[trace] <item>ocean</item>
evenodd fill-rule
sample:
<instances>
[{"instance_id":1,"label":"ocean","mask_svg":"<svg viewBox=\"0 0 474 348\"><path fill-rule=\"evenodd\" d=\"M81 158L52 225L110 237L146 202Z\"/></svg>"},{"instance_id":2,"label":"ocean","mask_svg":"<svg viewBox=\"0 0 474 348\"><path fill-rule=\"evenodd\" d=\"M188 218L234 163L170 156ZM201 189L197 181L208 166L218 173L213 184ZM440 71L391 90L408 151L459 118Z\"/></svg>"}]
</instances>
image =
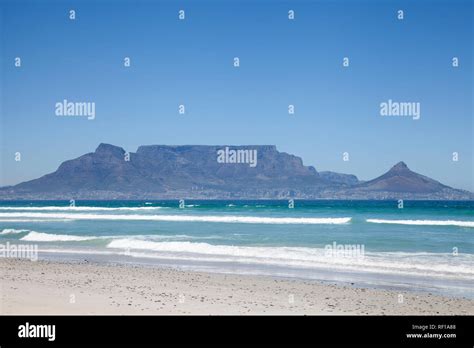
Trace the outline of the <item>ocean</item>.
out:
<instances>
[{"instance_id":1,"label":"ocean","mask_svg":"<svg viewBox=\"0 0 474 348\"><path fill-rule=\"evenodd\" d=\"M403 209L399 209L397 201L294 201L294 208L289 208L288 201L186 201L180 209L179 201L76 201L72 208L67 201L0 201L0 245L37 244L40 259L90 261L170 266L190 270L225 273L264 275L341 283L351 286L360 286L429 292L447 295L474 298L474 201L405 201Z\"/></svg>"}]
</instances>

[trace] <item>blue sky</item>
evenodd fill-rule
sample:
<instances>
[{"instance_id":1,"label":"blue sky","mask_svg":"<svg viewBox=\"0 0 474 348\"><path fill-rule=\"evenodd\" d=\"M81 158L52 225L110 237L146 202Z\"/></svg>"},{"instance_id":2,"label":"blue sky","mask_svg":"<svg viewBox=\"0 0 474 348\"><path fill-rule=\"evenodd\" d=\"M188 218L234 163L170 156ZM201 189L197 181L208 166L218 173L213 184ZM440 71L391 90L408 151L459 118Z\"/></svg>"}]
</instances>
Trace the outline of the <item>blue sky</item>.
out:
<instances>
[{"instance_id":1,"label":"blue sky","mask_svg":"<svg viewBox=\"0 0 474 348\"><path fill-rule=\"evenodd\" d=\"M1 69L1 185L15 184L54 171L62 161L93 151L100 142L112 143L134 152L140 144L275 144L279 150L301 156L305 164L316 168L354 174L365 180L378 176L402 159L413 170L455 187L474 191L473 110L473 1L266 1L21 1L4 0L1 4ZM421 103L421 118L416 121L406 117L380 117L379 104L389 99ZM96 102L96 119L55 116L55 103L63 100ZM178 115L178 104L186 105L186 115ZM76 21L68 20L69 9L76 10ZM295 115L287 115L288 104L295 104ZM131 58L131 68L125 68L122 61L127 56ZM14 66L14 57L22 57L21 69ZM179 9L186 10L186 20L178 20ZM233 57L240 57L241 67L233 68ZM295 10L295 21L287 20L289 9ZM459 68L453 68L450 61L459 56ZM350 57L349 68L342 67L343 57ZM397 20L398 9L404 10L405 20ZM22 154L21 163L14 160L15 151ZM350 161L342 161L342 153L348 151ZM459 162L453 162L451 154L459 152Z\"/></svg>"}]
</instances>

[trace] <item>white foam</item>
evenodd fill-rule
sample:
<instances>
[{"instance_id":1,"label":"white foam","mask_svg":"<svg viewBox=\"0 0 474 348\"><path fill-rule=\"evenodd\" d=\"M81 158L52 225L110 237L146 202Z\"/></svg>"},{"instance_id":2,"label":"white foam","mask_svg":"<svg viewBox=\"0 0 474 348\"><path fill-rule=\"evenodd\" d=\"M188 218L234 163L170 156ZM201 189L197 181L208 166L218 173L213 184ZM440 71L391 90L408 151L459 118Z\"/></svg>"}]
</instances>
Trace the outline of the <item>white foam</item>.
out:
<instances>
[{"instance_id":1,"label":"white foam","mask_svg":"<svg viewBox=\"0 0 474 348\"><path fill-rule=\"evenodd\" d=\"M66 235L56 234L41 233L39 232L31 231L30 233L20 239L20 240L27 241L45 242L66 241L83 241L95 239L97 237L85 236Z\"/></svg>"},{"instance_id":2,"label":"white foam","mask_svg":"<svg viewBox=\"0 0 474 348\"><path fill-rule=\"evenodd\" d=\"M213 216L191 215L134 215L130 214L126 215L114 214L115 215L99 214L82 214L52 213L0 213L0 218L4 217L15 218L52 218L63 219L86 220L116 220L161 221L184 222L207 222L230 223L274 224L345 224L350 222L351 217L335 218L316 218L294 217L265 217L243 216Z\"/></svg>"},{"instance_id":3,"label":"white foam","mask_svg":"<svg viewBox=\"0 0 474 348\"><path fill-rule=\"evenodd\" d=\"M101 239L105 240L110 239L116 239L131 238L139 240L198 240L221 239L224 237L216 235L193 236L184 234L166 235L155 234L139 235L115 235L93 236L78 236L72 235L52 234L27 230L28 229L3 229L0 233L0 235L15 234L30 232L20 240L33 241L81 241L97 239Z\"/></svg>"},{"instance_id":4,"label":"white foam","mask_svg":"<svg viewBox=\"0 0 474 348\"><path fill-rule=\"evenodd\" d=\"M27 232L30 230L20 229L3 229L0 233L0 235L13 234L17 234Z\"/></svg>"},{"instance_id":5,"label":"white foam","mask_svg":"<svg viewBox=\"0 0 474 348\"><path fill-rule=\"evenodd\" d=\"M147 235L131 236L134 238L140 238L148 240L155 240L153 239L159 240L168 239L185 240L189 239L196 240L203 239L201 240L218 239L222 239L223 237L218 235L198 236L194 236L182 234L176 235L158 235L155 234L151 235ZM121 235L123 236L114 236L115 239L115 237L119 238L123 238L125 236Z\"/></svg>"},{"instance_id":6,"label":"white foam","mask_svg":"<svg viewBox=\"0 0 474 348\"><path fill-rule=\"evenodd\" d=\"M0 222L61 222L67 222L74 221L71 219L0 219Z\"/></svg>"},{"instance_id":7,"label":"white foam","mask_svg":"<svg viewBox=\"0 0 474 348\"><path fill-rule=\"evenodd\" d=\"M0 207L0 210L26 211L131 211L152 210L156 210L164 208L162 207L104 207L82 206L77 206L73 207L69 206L53 206L35 207L31 207Z\"/></svg>"},{"instance_id":8,"label":"white foam","mask_svg":"<svg viewBox=\"0 0 474 348\"><path fill-rule=\"evenodd\" d=\"M111 241L107 246L108 248L132 251L140 251L148 252L148 257L154 257L187 260L204 260L220 262L236 262L243 263L330 269L353 270L359 271L419 275L428 275L444 277L463 278L474 280L474 269L470 266L474 260L474 255L459 255L454 259L451 254L423 253L381 252L365 253L365 257L328 257L323 248L290 247L261 247L222 245L213 245L206 243L182 242L161 242L124 238Z\"/></svg>"},{"instance_id":9,"label":"white foam","mask_svg":"<svg viewBox=\"0 0 474 348\"><path fill-rule=\"evenodd\" d=\"M366 221L370 223L389 224L415 225L421 225L444 226L451 226L470 227L474 227L474 221L470 221L448 220L396 220L374 219L367 219Z\"/></svg>"}]
</instances>

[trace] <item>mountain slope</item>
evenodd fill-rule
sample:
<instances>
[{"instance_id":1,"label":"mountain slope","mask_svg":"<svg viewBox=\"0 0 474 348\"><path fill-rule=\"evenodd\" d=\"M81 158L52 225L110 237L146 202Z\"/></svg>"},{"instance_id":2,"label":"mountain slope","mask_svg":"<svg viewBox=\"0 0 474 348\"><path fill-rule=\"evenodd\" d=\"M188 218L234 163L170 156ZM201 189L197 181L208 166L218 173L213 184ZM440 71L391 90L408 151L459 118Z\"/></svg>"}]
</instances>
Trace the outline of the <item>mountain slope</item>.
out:
<instances>
[{"instance_id":1,"label":"mountain slope","mask_svg":"<svg viewBox=\"0 0 474 348\"><path fill-rule=\"evenodd\" d=\"M411 171L404 162L399 162L386 173L370 181L361 184L360 187L375 191L405 192L418 193L431 193L440 191L449 187L427 177Z\"/></svg>"},{"instance_id":2,"label":"mountain slope","mask_svg":"<svg viewBox=\"0 0 474 348\"><path fill-rule=\"evenodd\" d=\"M304 166L301 158L277 151L276 146L232 146L232 150L257 150L258 163L254 168L247 163L218 163L217 152L226 146L170 146L156 145L139 147L136 153L126 154L125 150L119 147L107 144L100 144L96 151L62 163L56 171L43 177L0 190L0 198L15 197L51 199L55 198L68 199L74 198L93 199L136 198L140 197L157 198L167 198L188 197L194 195L201 197L235 197L252 195L266 197L270 197L293 194L292 189L316 194L319 188L327 186L327 182L319 177L318 172L312 167Z\"/></svg>"},{"instance_id":3,"label":"mountain slope","mask_svg":"<svg viewBox=\"0 0 474 348\"><path fill-rule=\"evenodd\" d=\"M95 151L62 163L56 171L40 178L9 187L0 188L0 199L178 199L182 198L197 199L285 199L289 198L310 199L387 199L397 198L424 199L474 199L473 193L451 188L425 176L412 172L402 161L380 177L366 182L360 182L355 175L327 172L319 172L313 167L304 165L300 157L278 151L274 145L220 146L195 145L177 146L154 145L148 146L140 146L135 153L126 153L123 148L108 144L100 144ZM255 163L243 161L236 163L223 162L219 160L219 153L225 149L243 153L241 160L246 158L243 154L255 151Z\"/></svg>"},{"instance_id":4,"label":"mountain slope","mask_svg":"<svg viewBox=\"0 0 474 348\"><path fill-rule=\"evenodd\" d=\"M350 174L346 174L329 171L321 171L323 172L319 172L321 178L333 183L339 183L344 184L349 186L353 186L358 184L361 183L357 177L357 176Z\"/></svg>"}]
</instances>

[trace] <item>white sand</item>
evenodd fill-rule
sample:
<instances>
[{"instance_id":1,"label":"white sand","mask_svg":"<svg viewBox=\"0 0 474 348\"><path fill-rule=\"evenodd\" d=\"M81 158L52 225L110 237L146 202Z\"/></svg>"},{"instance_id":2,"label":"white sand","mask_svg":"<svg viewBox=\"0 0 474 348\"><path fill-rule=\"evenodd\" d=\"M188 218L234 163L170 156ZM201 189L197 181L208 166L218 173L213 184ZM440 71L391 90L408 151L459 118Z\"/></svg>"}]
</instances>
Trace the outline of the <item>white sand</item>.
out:
<instances>
[{"instance_id":1,"label":"white sand","mask_svg":"<svg viewBox=\"0 0 474 348\"><path fill-rule=\"evenodd\" d=\"M225 314L381 314L385 315L400 314L447 314L474 315L474 300L444 297L430 294L368 289L337 285L330 285L311 281L279 279L270 277L229 275L184 271L166 268L85 263L63 263L44 261L33 262L25 260L0 259L0 314L190 314L216 315ZM399 294L403 294L403 303L399 303Z\"/></svg>"}]
</instances>

